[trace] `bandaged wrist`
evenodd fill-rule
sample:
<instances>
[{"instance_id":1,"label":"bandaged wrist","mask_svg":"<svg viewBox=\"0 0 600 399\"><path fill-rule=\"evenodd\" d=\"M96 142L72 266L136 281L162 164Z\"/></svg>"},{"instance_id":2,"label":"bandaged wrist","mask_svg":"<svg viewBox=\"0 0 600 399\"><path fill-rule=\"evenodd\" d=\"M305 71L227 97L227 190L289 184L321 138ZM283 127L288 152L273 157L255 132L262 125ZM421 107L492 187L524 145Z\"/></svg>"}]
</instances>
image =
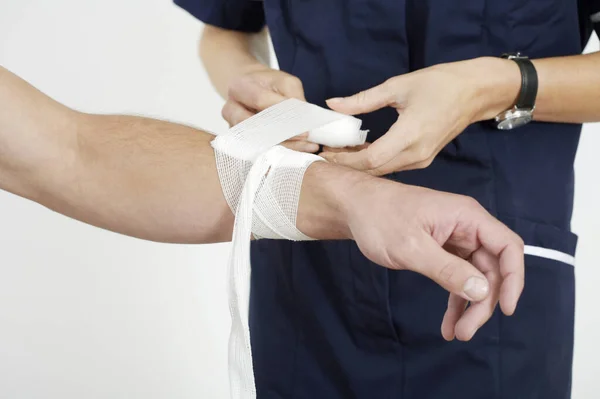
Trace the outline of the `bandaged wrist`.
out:
<instances>
[{"instance_id":1,"label":"bandaged wrist","mask_svg":"<svg viewBox=\"0 0 600 399\"><path fill-rule=\"evenodd\" d=\"M354 146L364 144L367 135L367 131L360 130L361 120L329 110L295 99L288 99L263 111L233 127L226 133L218 135L211 144L215 150L216 160L220 180L225 197L234 215L246 176L252 164L257 157L272 147L281 143L292 137L308 132L309 136L308 140L314 143L336 147Z\"/></svg>"},{"instance_id":2,"label":"bandaged wrist","mask_svg":"<svg viewBox=\"0 0 600 399\"><path fill-rule=\"evenodd\" d=\"M249 254L251 233L260 238L307 240L311 239L296 228L296 219L303 177L306 170L312 163L323 159L315 155L292 151L277 145L290 138L308 131L310 141L337 147L363 144L367 133L360 130L361 120L297 100L290 99L274 106L237 125L224 134L220 135L211 143L215 151L217 168L224 195L235 216L235 222L229 264L229 298L232 323L229 344L229 363L231 398L256 398L248 321L250 286L250 265Z\"/></svg>"}]
</instances>

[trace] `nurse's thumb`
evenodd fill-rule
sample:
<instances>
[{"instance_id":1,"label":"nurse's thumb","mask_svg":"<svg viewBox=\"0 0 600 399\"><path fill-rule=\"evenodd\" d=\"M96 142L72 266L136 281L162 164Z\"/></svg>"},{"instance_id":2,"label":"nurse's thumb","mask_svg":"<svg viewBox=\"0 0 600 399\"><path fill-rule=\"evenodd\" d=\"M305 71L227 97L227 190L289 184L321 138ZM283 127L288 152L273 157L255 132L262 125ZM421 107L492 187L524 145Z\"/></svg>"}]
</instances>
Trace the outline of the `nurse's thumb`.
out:
<instances>
[{"instance_id":1,"label":"nurse's thumb","mask_svg":"<svg viewBox=\"0 0 600 399\"><path fill-rule=\"evenodd\" d=\"M368 113L388 106L394 102L395 96L390 84L384 83L380 85L348 97L341 97L328 99L327 104L332 110L346 114L352 115Z\"/></svg>"},{"instance_id":2,"label":"nurse's thumb","mask_svg":"<svg viewBox=\"0 0 600 399\"><path fill-rule=\"evenodd\" d=\"M412 256L405 260L408 269L415 271L428 277L450 292L458 295L467 300L477 302L485 299L488 295L490 290L489 283L485 276L469 262L444 250L432 237L428 236L422 243L417 251L412 252Z\"/></svg>"}]
</instances>

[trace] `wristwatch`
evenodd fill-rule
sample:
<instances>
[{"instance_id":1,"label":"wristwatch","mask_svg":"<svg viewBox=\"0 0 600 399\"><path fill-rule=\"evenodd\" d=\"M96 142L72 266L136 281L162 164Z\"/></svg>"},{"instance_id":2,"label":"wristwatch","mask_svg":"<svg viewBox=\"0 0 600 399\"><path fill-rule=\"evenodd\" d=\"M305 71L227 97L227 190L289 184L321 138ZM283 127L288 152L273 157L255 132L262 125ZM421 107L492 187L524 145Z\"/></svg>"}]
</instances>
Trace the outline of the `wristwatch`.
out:
<instances>
[{"instance_id":1,"label":"wristwatch","mask_svg":"<svg viewBox=\"0 0 600 399\"><path fill-rule=\"evenodd\" d=\"M499 114L493 119L493 123L499 130L508 130L525 125L533 120L533 113L538 90L538 78L536 70L529 58L519 53L512 53L508 54L503 54L501 58L512 60L518 64L521 74L521 89L515 105L510 109Z\"/></svg>"}]
</instances>

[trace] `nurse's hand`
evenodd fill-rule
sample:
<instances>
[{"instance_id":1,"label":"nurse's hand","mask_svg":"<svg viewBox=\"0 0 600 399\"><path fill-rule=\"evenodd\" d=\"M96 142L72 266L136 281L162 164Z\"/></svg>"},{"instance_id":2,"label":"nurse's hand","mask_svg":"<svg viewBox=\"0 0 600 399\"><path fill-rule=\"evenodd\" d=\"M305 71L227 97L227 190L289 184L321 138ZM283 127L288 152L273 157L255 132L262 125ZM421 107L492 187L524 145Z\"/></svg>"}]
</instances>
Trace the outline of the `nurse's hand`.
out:
<instances>
[{"instance_id":1,"label":"nurse's hand","mask_svg":"<svg viewBox=\"0 0 600 399\"><path fill-rule=\"evenodd\" d=\"M380 85L347 98L330 99L327 104L334 110L352 115L368 113L386 107L393 107L397 109L399 116L397 121L386 134L371 144L357 149L326 149L322 156L330 161L376 175L382 175L397 171L424 168L430 165L436 155L471 123L489 119L512 106L519 91L520 77L518 66L513 61L491 58L480 58L471 60L438 65L392 78Z\"/></svg>"},{"instance_id":2,"label":"nurse's hand","mask_svg":"<svg viewBox=\"0 0 600 399\"><path fill-rule=\"evenodd\" d=\"M503 314L513 315L524 285L524 244L521 238L487 212L481 205L471 198L398 183L383 179L364 179L352 187L345 197L350 204L347 214L350 237L355 240L362 253L373 262L392 269L411 270L427 276L450 292L448 306L441 327L443 337L448 340L456 338L463 341L470 340L476 332L492 315L499 301Z\"/></svg>"},{"instance_id":3,"label":"nurse's hand","mask_svg":"<svg viewBox=\"0 0 600 399\"><path fill-rule=\"evenodd\" d=\"M257 113L288 98L295 98L305 101L303 86L300 79L287 73L270 68L262 64L248 66L243 73L233 80L229 86L227 101L222 110L222 115L231 127L247 119ZM319 145L307 141L307 133L292 138L281 144L293 150L313 153L319 150Z\"/></svg>"}]
</instances>

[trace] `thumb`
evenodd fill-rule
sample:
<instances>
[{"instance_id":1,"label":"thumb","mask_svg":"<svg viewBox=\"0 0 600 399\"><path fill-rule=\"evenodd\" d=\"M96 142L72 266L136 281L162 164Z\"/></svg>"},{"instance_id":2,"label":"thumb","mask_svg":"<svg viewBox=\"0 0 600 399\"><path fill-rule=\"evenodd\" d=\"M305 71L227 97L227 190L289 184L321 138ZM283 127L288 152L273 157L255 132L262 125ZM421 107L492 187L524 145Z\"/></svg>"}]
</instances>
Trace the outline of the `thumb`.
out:
<instances>
[{"instance_id":1,"label":"thumb","mask_svg":"<svg viewBox=\"0 0 600 399\"><path fill-rule=\"evenodd\" d=\"M467 300L477 302L481 301L488 296L490 289L489 283L485 276L476 268L470 263L461 258L447 252L430 236L426 235L425 239L420 243L415 251L407 251L402 250L403 263L406 269L412 270L421 274L431 279L451 293L454 293ZM408 257L406 253L411 253Z\"/></svg>"},{"instance_id":2,"label":"thumb","mask_svg":"<svg viewBox=\"0 0 600 399\"><path fill-rule=\"evenodd\" d=\"M327 105L335 111L351 115L362 114L374 111L390 105L395 102L395 94L390 81L387 81L382 84L361 92L349 97L344 97L332 98L327 100Z\"/></svg>"}]
</instances>

